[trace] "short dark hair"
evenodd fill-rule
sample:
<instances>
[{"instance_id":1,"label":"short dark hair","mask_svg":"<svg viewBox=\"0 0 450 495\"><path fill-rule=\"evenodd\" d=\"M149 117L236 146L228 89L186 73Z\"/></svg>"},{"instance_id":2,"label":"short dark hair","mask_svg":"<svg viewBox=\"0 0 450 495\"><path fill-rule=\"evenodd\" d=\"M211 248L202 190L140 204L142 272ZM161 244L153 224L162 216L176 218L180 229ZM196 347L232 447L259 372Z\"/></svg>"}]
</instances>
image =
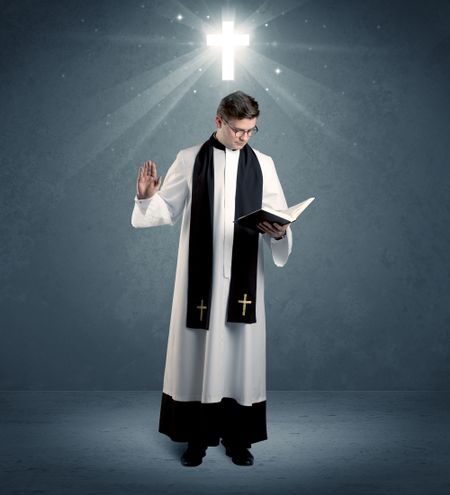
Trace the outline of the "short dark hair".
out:
<instances>
[{"instance_id":1,"label":"short dark hair","mask_svg":"<svg viewBox=\"0 0 450 495\"><path fill-rule=\"evenodd\" d=\"M257 100L241 91L236 91L224 97L219 104L216 114L227 119L235 119L239 120L244 119L252 119L258 117L260 112Z\"/></svg>"}]
</instances>

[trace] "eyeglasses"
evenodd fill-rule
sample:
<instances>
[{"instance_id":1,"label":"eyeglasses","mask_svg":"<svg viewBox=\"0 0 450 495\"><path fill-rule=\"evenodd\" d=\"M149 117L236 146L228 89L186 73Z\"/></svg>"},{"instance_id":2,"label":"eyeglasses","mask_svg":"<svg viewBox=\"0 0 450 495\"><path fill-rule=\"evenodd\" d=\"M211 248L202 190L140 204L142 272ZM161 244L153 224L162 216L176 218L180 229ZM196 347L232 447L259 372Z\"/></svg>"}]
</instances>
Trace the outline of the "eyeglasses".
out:
<instances>
[{"instance_id":1,"label":"eyeglasses","mask_svg":"<svg viewBox=\"0 0 450 495\"><path fill-rule=\"evenodd\" d=\"M244 134L247 134L249 138L250 137L258 132L258 128L256 125L254 128L247 130L239 129L234 127L230 125L228 121L226 121L222 116L222 119L227 125L234 133L236 137L240 138L244 136Z\"/></svg>"}]
</instances>

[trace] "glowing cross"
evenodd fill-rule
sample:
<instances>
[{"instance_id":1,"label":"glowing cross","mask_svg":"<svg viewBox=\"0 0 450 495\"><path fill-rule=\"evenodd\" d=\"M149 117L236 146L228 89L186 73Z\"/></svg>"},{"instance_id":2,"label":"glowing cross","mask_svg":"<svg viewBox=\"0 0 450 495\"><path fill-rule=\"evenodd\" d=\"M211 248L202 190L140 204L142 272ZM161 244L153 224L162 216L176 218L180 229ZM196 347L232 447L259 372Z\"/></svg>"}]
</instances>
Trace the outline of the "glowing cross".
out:
<instances>
[{"instance_id":1,"label":"glowing cross","mask_svg":"<svg viewBox=\"0 0 450 495\"><path fill-rule=\"evenodd\" d=\"M207 34L207 46L222 46L222 80L234 80L234 48L237 46L249 46L249 34L243 34L239 35L234 33L234 21L223 21L222 26L222 34Z\"/></svg>"},{"instance_id":2,"label":"glowing cross","mask_svg":"<svg viewBox=\"0 0 450 495\"><path fill-rule=\"evenodd\" d=\"M246 305L248 304L252 304L252 301L248 300L247 299L247 295L245 292L244 297L244 299L242 300L238 300L238 303L243 305L242 312L242 316L245 316L246 314Z\"/></svg>"}]
</instances>

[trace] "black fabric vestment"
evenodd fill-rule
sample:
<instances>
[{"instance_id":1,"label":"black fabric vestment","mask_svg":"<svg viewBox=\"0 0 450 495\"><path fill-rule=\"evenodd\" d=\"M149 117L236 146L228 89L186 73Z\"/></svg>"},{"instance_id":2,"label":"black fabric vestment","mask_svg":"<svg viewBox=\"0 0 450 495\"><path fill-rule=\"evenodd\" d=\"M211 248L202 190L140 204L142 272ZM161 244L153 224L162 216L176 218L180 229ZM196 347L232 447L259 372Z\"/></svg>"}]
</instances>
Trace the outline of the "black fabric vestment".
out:
<instances>
[{"instance_id":1,"label":"black fabric vestment","mask_svg":"<svg viewBox=\"0 0 450 495\"><path fill-rule=\"evenodd\" d=\"M192 198L189 246L189 275L188 284L187 327L209 329L211 301L212 269L213 250L212 243L213 232L214 176L214 148L221 150L225 153L225 147L212 135L201 147L196 157L193 172ZM257 261L258 255L259 233L235 224L234 231L230 289L229 293L227 317L227 322L252 323L256 322ZM238 167L235 206L235 218L261 208L263 180L260 165L253 149L248 144L240 150ZM248 306L244 301L252 301Z\"/></svg>"}]
</instances>

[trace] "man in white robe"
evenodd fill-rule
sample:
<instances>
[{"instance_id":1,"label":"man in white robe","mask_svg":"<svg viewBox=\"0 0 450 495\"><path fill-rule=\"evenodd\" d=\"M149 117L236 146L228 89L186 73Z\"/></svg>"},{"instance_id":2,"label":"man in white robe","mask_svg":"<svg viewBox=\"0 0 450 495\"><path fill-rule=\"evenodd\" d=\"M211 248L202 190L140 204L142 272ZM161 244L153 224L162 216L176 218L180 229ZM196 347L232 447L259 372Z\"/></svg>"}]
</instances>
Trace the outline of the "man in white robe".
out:
<instances>
[{"instance_id":1,"label":"man in white robe","mask_svg":"<svg viewBox=\"0 0 450 495\"><path fill-rule=\"evenodd\" d=\"M257 235L256 286L256 300L247 299L247 295L239 300L244 315L247 308L254 304L256 322L244 323L228 321L227 312L232 264L239 157L252 134L257 132L256 121L259 114L258 103L251 97L239 91L224 98L219 105L215 119L216 131L210 139L213 163L212 238L212 272L211 295L208 304L202 298L193 309L202 321L208 310L208 328L192 328L186 321L189 281L189 256L194 165L201 146L196 146L180 151L167 173L163 185L154 162L148 161L140 168L137 181L137 193L131 221L133 227L140 228L173 224L182 217L176 274L167 350L159 431L176 441L188 442L188 447L180 460L184 466L195 466L200 464L208 446L218 445L220 438L235 465L253 465L253 457L249 450L252 443L266 439L266 370L263 244L267 244L275 265L284 266L293 247L290 227L266 223L258 225L262 233ZM262 176L262 195L261 206L281 210L287 206L272 158L254 149ZM196 268L201 274L203 265Z\"/></svg>"}]
</instances>

